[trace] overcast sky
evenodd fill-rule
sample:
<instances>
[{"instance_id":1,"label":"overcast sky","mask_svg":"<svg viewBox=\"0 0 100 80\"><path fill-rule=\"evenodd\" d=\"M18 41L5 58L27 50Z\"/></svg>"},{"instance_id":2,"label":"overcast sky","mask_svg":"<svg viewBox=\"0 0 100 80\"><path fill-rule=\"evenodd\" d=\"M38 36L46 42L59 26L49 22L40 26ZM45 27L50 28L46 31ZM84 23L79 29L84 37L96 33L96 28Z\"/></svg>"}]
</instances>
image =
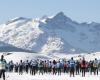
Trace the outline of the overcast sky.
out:
<instances>
[{"instance_id":1,"label":"overcast sky","mask_svg":"<svg viewBox=\"0 0 100 80\"><path fill-rule=\"evenodd\" d=\"M91 21L100 22L100 0L0 0L0 24L3 23L4 23L10 19L17 17L25 17L30 18L43 17L41 16L46 15L51 16L56 14L61 11L65 13L65 15L76 21L81 22L85 22L83 21L89 22Z\"/></svg>"}]
</instances>

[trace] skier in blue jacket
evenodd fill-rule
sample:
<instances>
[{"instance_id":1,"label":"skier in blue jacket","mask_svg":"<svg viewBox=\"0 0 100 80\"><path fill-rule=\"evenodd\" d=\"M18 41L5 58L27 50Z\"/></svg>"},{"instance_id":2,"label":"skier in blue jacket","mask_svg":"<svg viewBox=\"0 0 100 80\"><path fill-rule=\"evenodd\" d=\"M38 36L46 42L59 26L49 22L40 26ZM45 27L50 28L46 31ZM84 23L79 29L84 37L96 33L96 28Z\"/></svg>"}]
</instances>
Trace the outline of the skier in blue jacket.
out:
<instances>
[{"instance_id":1,"label":"skier in blue jacket","mask_svg":"<svg viewBox=\"0 0 100 80\"><path fill-rule=\"evenodd\" d=\"M73 60L73 56L69 62L70 70L70 77L73 75L74 78L75 66L75 61Z\"/></svg>"}]
</instances>

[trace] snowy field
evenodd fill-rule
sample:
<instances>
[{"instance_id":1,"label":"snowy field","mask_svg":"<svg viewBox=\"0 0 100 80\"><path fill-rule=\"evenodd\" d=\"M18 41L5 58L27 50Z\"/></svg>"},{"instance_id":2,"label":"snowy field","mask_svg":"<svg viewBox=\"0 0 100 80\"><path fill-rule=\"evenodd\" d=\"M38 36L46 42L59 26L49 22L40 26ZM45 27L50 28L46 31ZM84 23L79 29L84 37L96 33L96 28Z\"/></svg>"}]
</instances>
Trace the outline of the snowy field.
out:
<instances>
[{"instance_id":1,"label":"snowy field","mask_svg":"<svg viewBox=\"0 0 100 80\"><path fill-rule=\"evenodd\" d=\"M27 74L24 73L23 75L19 75L16 73L6 73L6 77L7 75L6 80L100 80L100 72L98 76L97 75L93 76L95 75L91 75L87 73L86 76L87 77L81 77L81 75L75 75L75 77L69 77L69 74L62 74L61 76L49 74L41 75L37 74L34 76ZM1 80L1 79L0 78L0 80Z\"/></svg>"},{"instance_id":2,"label":"snowy field","mask_svg":"<svg viewBox=\"0 0 100 80\"><path fill-rule=\"evenodd\" d=\"M54 60L64 59L68 60L71 59L72 56L74 59L75 60L77 60L83 57L86 57L84 58L88 61L96 59L94 58L100 59L100 52L93 53L89 54L85 53L77 54L67 54L67 55L64 53L60 53L46 54L36 53L32 53L18 52L8 52L13 54L7 55L7 53L0 53L0 55L4 54L5 56L6 61L8 62L12 60L15 62L13 63L18 62L21 60L25 61L26 60L39 59L46 60L49 59L47 60L52 60L56 59Z\"/></svg>"},{"instance_id":3,"label":"snowy field","mask_svg":"<svg viewBox=\"0 0 100 80\"><path fill-rule=\"evenodd\" d=\"M67 54L69 55L57 53L50 55L52 54L42 54L36 53L38 54L34 53L30 53L18 52L9 52L13 54L8 55L5 53L0 53L0 55L4 54L5 56L6 61L9 62L11 60L15 61L13 62L15 63L20 61L21 60L25 61L25 60L40 59L44 60L47 59L51 60L55 59L58 60L63 58L67 59L71 59L69 58L74 57L75 60L78 59L82 58L83 56L87 59L86 60L90 61L88 60L94 60L95 58L100 59L100 54L99 52L95 53L87 54ZM23 75L18 75L18 73L8 73L7 71L6 76L6 80L100 80L100 71L98 76L96 75L90 75L90 73L85 73L87 74L86 77L81 77L81 73L80 75L75 75L75 77L69 77L69 74L62 74L61 76L49 74L41 75L37 74L34 76L33 76L29 74L24 73ZM1 78L0 80L2 80Z\"/></svg>"}]
</instances>

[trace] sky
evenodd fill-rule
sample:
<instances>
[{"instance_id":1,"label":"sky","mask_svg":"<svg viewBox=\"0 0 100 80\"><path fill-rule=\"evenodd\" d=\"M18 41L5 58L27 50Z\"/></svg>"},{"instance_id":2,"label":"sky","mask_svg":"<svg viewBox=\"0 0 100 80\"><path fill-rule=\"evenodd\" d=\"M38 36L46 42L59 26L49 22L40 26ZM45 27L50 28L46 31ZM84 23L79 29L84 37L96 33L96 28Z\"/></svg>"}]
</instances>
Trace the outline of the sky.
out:
<instances>
[{"instance_id":1,"label":"sky","mask_svg":"<svg viewBox=\"0 0 100 80\"><path fill-rule=\"evenodd\" d=\"M100 24L100 0L0 0L0 24L7 22L7 21L16 17L20 17L33 18L33 19L35 18L39 18L45 15L50 16L55 15L59 12L64 12L64 14L68 17L69 17L73 20L77 21L78 22L92 22L90 21L99 22Z\"/></svg>"}]
</instances>

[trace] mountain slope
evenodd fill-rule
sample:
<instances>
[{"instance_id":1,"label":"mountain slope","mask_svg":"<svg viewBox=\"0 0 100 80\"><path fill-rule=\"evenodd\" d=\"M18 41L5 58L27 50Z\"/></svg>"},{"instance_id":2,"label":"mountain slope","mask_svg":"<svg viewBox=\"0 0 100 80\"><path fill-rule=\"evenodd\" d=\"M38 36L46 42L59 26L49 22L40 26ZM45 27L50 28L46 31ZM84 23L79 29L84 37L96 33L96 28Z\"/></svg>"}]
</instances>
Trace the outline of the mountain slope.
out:
<instances>
[{"instance_id":1,"label":"mountain slope","mask_svg":"<svg viewBox=\"0 0 100 80\"><path fill-rule=\"evenodd\" d=\"M65 16L63 12L61 12L50 18L49 17L45 17L40 19L30 19L21 17L13 19L14 20L9 21L5 24L0 25L0 41L1 41L14 46L18 48L35 52L48 53L58 53L56 52L63 53L74 53L91 52L96 52L100 51L100 31L99 33L100 28L100 24L94 22L89 24L87 23L79 23L72 20L68 17ZM2 47L4 46L3 44Z\"/></svg>"}]
</instances>

